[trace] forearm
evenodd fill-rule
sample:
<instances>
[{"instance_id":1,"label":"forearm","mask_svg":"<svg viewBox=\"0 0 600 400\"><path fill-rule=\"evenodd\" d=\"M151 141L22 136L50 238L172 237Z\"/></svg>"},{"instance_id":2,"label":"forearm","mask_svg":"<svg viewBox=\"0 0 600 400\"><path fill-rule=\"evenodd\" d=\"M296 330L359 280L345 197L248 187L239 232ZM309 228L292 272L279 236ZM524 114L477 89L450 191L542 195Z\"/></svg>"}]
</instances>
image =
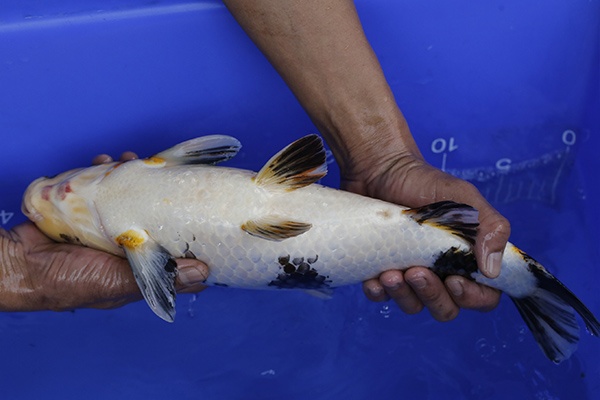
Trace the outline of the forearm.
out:
<instances>
[{"instance_id":1,"label":"forearm","mask_svg":"<svg viewBox=\"0 0 600 400\"><path fill-rule=\"evenodd\" d=\"M362 162L359 158L371 159L380 156L382 148L395 152L419 153L384 76L378 61L365 36L352 1L348 0L260 0L256 1L224 0L227 7L281 75L331 146L343 172Z\"/></svg>"}]
</instances>

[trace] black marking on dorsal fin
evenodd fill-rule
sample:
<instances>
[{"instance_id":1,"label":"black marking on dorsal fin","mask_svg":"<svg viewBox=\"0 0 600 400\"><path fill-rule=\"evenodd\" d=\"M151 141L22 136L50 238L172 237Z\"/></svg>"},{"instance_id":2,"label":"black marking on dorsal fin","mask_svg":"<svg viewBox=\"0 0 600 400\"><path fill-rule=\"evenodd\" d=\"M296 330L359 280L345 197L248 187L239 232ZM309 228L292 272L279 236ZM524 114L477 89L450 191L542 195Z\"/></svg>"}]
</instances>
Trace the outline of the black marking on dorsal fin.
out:
<instances>
[{"instance_id":1,"label":"black marking on dorsal fin","mask_svg":"<svg viewBox=\"0 0 600 400\"><path fill-rule=\"evenodd\" d=\"M255 177L255 181L258 185L289 190L294 190L312 184L325 176L327 172L326 155L322 140L318 135L313 134L304 137L294 142L283 149L270 159Z\"/></svg>"},{"instance_id":2,"label":"black marking on dorsal fin","mask_svg":"<svg viewBox=\"0 0 600 400\"><path fill-rule=\"evenodd\" d=\"M241 143L236 139L232 137L223 135L210 135L192 139L178 144L153 156L164 160L171 164L181 165L188 164L216 164L231 159L237 154L241 147Z\"/></svg>"},{"instance_id":3,"label":"black marking on dorsal fin","mask_svg":"<svg viewBox=\"0 0 600 400\"><path fill-rule=\"evenodd\" d=\"M421 207L404 210L403 212L420 224L428 224L439 228L444 229L468 242L470 245L474 245L479 224L478 219L478 211L471 206L450 201L442 201Z\"/></svg>"}]
</instances>

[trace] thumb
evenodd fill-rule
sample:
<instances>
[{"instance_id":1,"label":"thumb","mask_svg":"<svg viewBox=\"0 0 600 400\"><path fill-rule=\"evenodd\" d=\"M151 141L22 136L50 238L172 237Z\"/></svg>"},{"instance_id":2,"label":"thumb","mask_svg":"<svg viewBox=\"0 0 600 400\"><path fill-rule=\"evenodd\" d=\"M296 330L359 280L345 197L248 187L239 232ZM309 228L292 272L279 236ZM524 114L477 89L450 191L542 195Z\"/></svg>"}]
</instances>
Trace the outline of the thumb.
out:
<instances>
[{"instance_id":1,"label":"thumb","mask_svg":"<svg viewBox=\"0 0 600 400\"><path fill-rule=\"evenodd\" d=\"M480 224L475 246L475 254L479 268L484 275L490 278L496 278L500 273L502 260L504 249L508 241L511 229L509 221L505 218L488 204L479 210L480 214L479 220Z\"/></svg>"}]
</instances>

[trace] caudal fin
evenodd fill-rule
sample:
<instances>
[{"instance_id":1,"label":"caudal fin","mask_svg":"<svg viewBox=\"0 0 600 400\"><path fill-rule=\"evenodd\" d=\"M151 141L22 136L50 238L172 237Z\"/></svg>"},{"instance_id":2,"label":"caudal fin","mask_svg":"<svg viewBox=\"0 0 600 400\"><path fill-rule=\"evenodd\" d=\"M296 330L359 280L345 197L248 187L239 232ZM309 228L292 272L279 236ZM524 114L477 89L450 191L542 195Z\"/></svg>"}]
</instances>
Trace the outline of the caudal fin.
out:
<instances>
[{"instance_id":1,"label":"caudal fin","mask_svg":"<svg viewBox=\"0 0 600 400\"><path fill-rule=\"evenodd\" d=\"M569 358L576 349L580 330L576 318L575 311L581 316L589 332L596 336L600 336L600 323L587 307L561 282L533 260L529 259L531 272L535 275L538 281L538 288L529 296L522 298L511 298L531 331L535 339L547 357L557 364Z\"/></svg>"}]
</instances>

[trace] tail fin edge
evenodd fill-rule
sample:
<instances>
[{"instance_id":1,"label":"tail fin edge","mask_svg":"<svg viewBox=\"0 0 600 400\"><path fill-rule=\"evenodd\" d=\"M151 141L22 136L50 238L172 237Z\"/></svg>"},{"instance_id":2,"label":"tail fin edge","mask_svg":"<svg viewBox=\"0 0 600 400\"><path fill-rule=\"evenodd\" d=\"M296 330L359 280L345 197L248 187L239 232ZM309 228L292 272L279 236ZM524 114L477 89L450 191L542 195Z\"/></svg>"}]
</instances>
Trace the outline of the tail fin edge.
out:
<instances>
[{"instance_id":1,"label":"tail fin edge","mask_svg":"<svg viewBox=\"0 0 600 400\"><path fill-rule=\"evenodd\" d=\"M554 294L543 289L537 289L533 295L522 298L511 298L520 314L532 333L534 338L548 359L557 364L567 359L576 351L579 338L580 330L573 309Z\"/></svg>"},{"instance_id":2,"label":"tail fin edge","mask_svg":"<svg viewBox=\"0 0 600 400\"><path fill-rule=\"evenodd\" d=\"M600 322L592 313L566 286L534 260L523 253L524 259L528 262L530 270L538 280L536 290L528 296L521 298L511 298L545 355L557 364L569 358L577 348L580 330L575 313L579 314L583 320L589 333L595 336L600 336Z\"/></svg>"}]
</instances>

